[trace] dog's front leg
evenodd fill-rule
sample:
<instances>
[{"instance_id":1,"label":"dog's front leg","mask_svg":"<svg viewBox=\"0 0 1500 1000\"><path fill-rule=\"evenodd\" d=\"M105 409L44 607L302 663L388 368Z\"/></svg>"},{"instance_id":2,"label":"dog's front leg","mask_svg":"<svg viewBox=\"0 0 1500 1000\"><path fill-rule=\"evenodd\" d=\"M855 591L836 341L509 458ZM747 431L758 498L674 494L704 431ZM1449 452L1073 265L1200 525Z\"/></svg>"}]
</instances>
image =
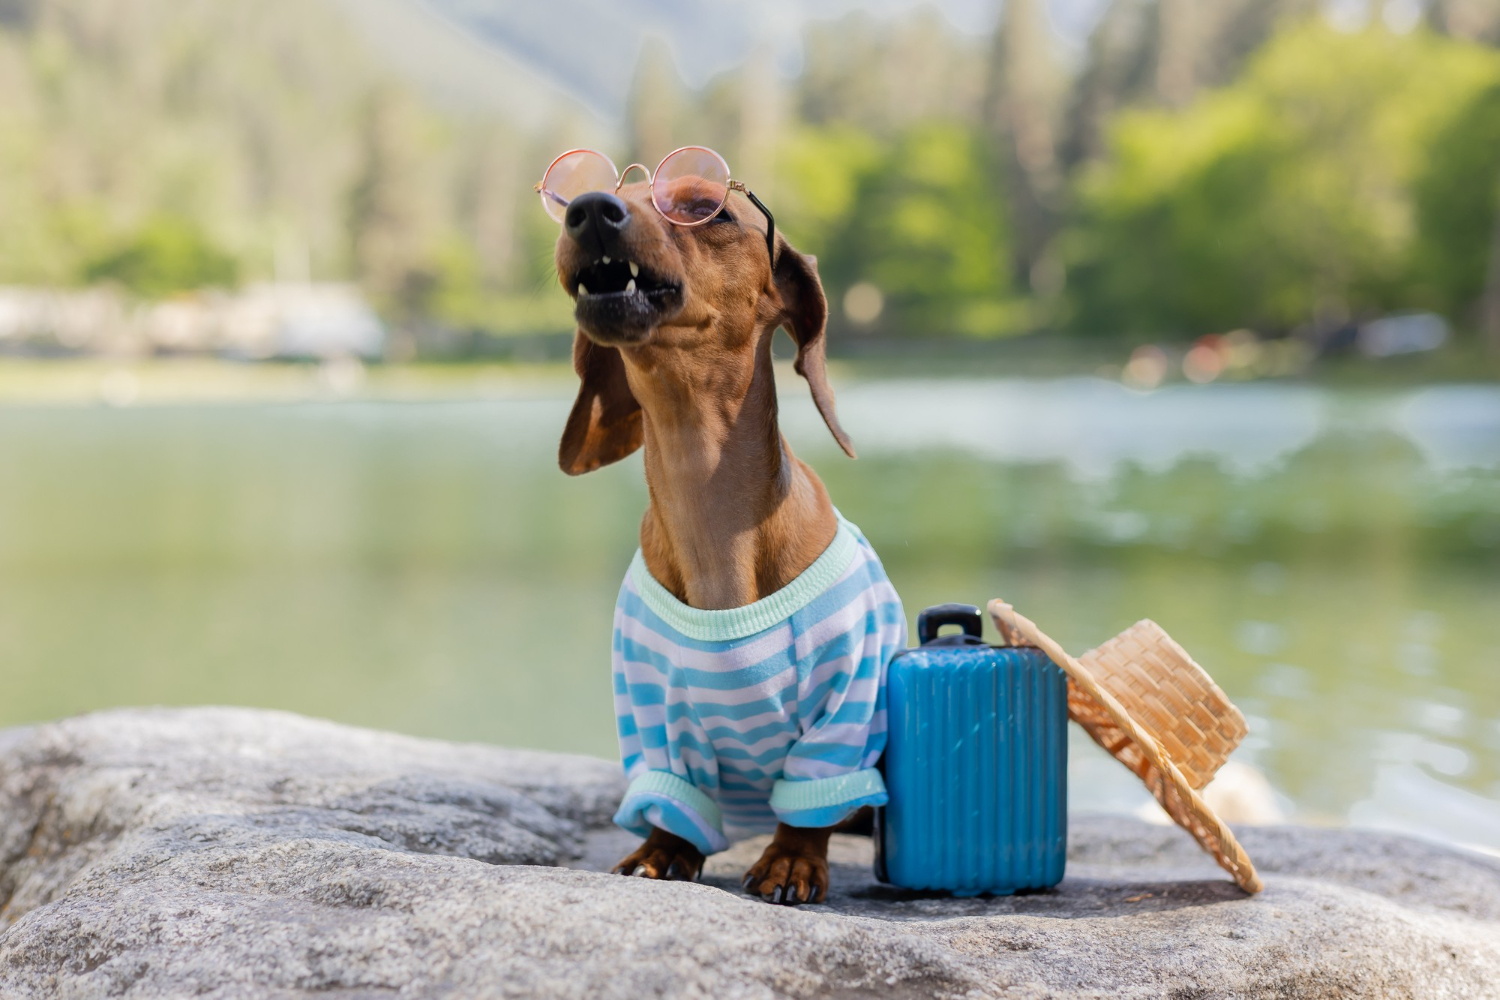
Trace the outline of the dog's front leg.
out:
<instances>
[{"instance_id":1,"label":"dog's front leg","mask_svg":"<svg viewBox=\"0 0 1500 1000\"><path fill-rule=\"evenodd\" d=\"M748 871L742 884L745 889L767 901L780 904L795 905L805 902L822 902L826 896L829 879L827 852L831 828L800 828L778 823L773 839L760 858Z\"/></svg>"},{"instance_id":2,"label":"dog's front leg","mask_svg":"<svg viewBox=\"0 0 1500 1000\"><path fill-rule=\"evenodd\" d=\"M651 833L637 850L624 859L611 870L616 874L671 880L695 880L701 872L704 860L704 854L685 839L654 827Z\"/></svg>"}]
</instances>

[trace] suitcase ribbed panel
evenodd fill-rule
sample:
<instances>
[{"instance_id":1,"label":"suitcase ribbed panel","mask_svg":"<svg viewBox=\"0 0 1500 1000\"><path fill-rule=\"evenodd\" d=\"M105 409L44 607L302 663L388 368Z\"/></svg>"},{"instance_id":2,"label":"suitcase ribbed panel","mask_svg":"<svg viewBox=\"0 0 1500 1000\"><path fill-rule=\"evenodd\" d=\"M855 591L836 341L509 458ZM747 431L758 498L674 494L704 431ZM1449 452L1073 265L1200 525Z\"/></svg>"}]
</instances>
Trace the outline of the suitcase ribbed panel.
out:
<instances>
[{"instance_id":1,"label":"suitcase ribbed panel","mask_svg":"<svg viewBox=\"0 0 1500 1000\"><path fill-rule=\"evenodd\" d=\"M943 889L966 894L1011 892L1054 885L1064 876L1066 828L1066 678L1040 650L975 646L918 647L893 659L888 676L889 741L883 764L891 801L880 817L878 870L885 881L911 889Z\"/></svg>"}]
</instances>

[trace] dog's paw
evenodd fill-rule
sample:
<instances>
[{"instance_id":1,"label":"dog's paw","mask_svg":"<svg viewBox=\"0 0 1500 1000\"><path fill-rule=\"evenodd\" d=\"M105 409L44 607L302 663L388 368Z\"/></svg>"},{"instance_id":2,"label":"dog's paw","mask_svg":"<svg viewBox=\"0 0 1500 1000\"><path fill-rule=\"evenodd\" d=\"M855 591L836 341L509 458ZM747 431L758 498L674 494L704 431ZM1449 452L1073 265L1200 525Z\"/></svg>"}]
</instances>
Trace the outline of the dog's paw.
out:
<instances>
[{"instance_id":1,"label":"dog's paw","mask_svg":"<svg viewBox=\"0 0 1500 1000\"><path fill-rule=\"evenodd\" d=\"M705 856L687 841L674 835L657 830L652 833L637 850L618 863L611 871L616 874L666 880L695 881L701 873Z\"/></svg>"},{"instance_id":2,"label":"dog's paw","mask_svg":"<svg viewBox=\"0 0 1500 1000\"><path fill-rule=\"evenodd\" d=\"M826 897L829 880L829 870L826 858L822 853L808 850L797 845L785 845L773 841L744 877L742 887L766 901L779 904L794 905L809 902L822 902Z\"/></svg>"}]
</instances>

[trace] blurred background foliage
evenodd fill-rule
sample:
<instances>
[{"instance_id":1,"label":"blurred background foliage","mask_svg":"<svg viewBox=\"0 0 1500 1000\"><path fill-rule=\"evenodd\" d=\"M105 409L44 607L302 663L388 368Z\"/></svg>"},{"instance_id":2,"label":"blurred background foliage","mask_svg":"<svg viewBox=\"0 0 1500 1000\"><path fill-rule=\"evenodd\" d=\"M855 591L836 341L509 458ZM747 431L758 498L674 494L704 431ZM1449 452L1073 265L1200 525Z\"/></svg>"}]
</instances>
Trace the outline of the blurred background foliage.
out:
<instances>
[{"instance_id":1,"label":"blurred background foliage","mask_svg":"<svg viewBox=\"0 0 1500 1000\"><path fill-rule=\"evenodd\" d=\"M1381 30L1344 34L1324 24L1308 23L1276 36L1254 56L1240 79L1179 111L1139 110L1123 113L1111 124L1108 158L1087 168L1080 180L1074 227L1066 235L1076 283L1073 320L1082 330L1153 334L1165 329L1186 333L1245 325L1275 330L1322 318L1342 322L1352 314L1418 308L1442 310L1455 320L1467 319L1482 290L1500 161L1494 157L1494 98L1500 56L1492 50L1418 31L1404 38ZM1486 209L1477 239L1450 214L1456 201L1472 219Z\"/></svg>"},{"instance_id":2,"label":"blurred background foliage","mask_svg":"<svg viewBox=\"0 0 1500 1000\"><path fill-rule=\"evenodd\" d=\"M88 282L115 281L145 297L161 297L185 289L228 286L235 283L238 272L238 260L210 241L203 231L188 220L175 216L163 216L147 220L119 246L83 263L83 276Z\"/></svg>"},{"instance_id":3,"label":"blurred background foliage","mask_svg":"<svg viewBox=\"0 0 1500 1000\"><path fill-rule=\"evenodd\" d=\"M886 338L991 337L1046 330L1141 342L1252 328L1266 335L1326 332L1394 310L1435 310L1471 342L1500 346L1500 6L1491 0L1319 4L1310 0L1112 0L1103 4L1080 52L1059 49L1042 0L1008 0L988 37L959 31L935 10L807 22L795 75L758 47L739 65L690 88L663 41L645 45L619 122L574 109L528 118L524 94L485 105L450 101L387 59L349 3L0 0L0 285L68 286L109 281L144 299L286 276L357 281L406 344L437 352L513 334L567 331L567 304L551 285L553 226L531 201L530 185L557 151L581 143L650 163L685 142L714 145L768 202L794 243L820 256L837 326Z\"/></svg>"}]
</instances>

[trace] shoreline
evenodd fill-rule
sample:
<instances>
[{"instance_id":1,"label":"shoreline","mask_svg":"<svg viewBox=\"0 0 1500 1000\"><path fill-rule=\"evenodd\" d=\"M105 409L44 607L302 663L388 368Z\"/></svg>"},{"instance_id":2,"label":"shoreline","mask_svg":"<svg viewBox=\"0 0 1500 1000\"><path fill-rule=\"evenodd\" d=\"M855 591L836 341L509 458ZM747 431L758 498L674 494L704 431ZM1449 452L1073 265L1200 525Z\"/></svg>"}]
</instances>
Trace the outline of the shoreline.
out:
<instances>
[{"instance_id":1,"label":"shoreline","mask_svg":"<svg viewBox=\"0 0 1500 1000\"><path fill-rule=\"evenodd\" d=\"M40 406L166 406L258 403L476 401L571 394L577 384L567 360L495 360L365 363L350 358L319 361L246 361L197 356L136 358L0 356L0 408ZM1122 385L1121 366L1065 351L990 352L980 356L950 355L938 350L920 360L877 354L829 359L833 378L851 383L920 380L1021 379L1041 382L1091 378ZM1399 391L1437 385L1500 386L1500 359L1488 365L1456 355L1453 359L1422 359L1405 367L1340 361L1301 374L1220 380L1209 385L1300 385L1347 391ZM1198 387L1179 377L1144 392ZM778 377L788 382L794 378L789 359L777 358Z\"/></svg>"}]
</instances>

